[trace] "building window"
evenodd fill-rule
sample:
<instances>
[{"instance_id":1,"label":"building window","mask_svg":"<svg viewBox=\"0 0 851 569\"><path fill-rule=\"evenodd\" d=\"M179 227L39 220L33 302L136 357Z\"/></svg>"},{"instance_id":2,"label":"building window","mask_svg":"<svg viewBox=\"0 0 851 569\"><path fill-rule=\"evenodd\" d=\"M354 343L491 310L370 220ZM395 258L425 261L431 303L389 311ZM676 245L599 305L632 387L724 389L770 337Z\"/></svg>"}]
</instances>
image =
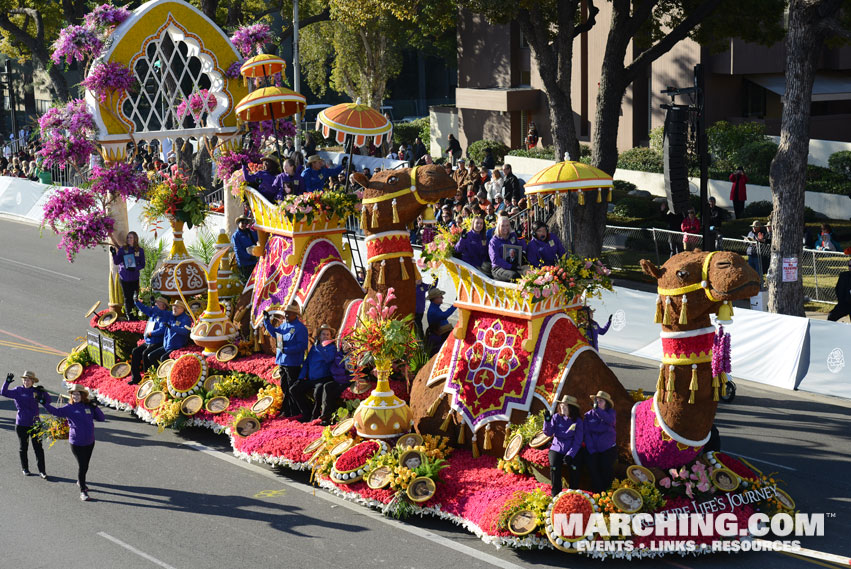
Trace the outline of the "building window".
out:
<instances>
[{"instance_id":1,"label":"building window","mask_svg":"<svg viewBox=\"0 0 851 569\"><path fill-rule=\"evenodd\" d=\"M742 117L764 118L766 113L766 89L749 80L745 80L744 85L743 112Z\"/></svg>"},{"instance_id":2,"label":"building window","mask_svg":"<svg viewBox=\"0 0 851 569\"><path fill-rule=\"evenodd\" d=\"M530 71L521 71L520 74L520 86L530 86L531 84L531 75Z\"/></svg>"},{"instance_id":3,"label":"building window","mask_svg":"<svg viewBox=\"0 0 851 569\"><path fill-rule=\"evenodd\" d=\"M44 114L50 109L51 105L51 100L37 99L36 98L35 103L36 112L39 114Z\"/></svg>"}]
</instances>

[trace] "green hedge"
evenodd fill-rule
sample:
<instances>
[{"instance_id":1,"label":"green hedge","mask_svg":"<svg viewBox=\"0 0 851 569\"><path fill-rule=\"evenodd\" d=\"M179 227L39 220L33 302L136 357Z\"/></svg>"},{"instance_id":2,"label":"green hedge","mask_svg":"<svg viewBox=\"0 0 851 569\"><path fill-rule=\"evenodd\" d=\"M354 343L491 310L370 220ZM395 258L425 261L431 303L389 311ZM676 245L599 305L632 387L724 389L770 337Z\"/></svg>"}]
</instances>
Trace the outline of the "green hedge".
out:
<instances>
[{"instance_id":1,"label":"green hedge","mask_svg":"<svg viewBox=\"0 0 851 569\"><path fill-rule=\"evenodd\" d=\"M430 145L430 120L427 116L407 123L398 123L394 125L392 137L394 148L398 148L401 143L407 146L413 144L416 137L420 137L427 150Z\"/></svg>"},{"instance_id":2,"label":"green hedge","mask_svg":"<svg viewBox=\"0 0 851 569\"><path fill-rule=\"evenodd\" d=\"M663 156L649 148L643 147L637 147L632 149L625 151L619 155L617 167L622 169L660 173L664 172L663 165Z\"/></svg>"},{"instance_id":3,"label":"green hedge","mask_svg":"<svg viewBox=\"0 0 851 569\"><path fill-rule=\"evenodd\" d=\"M485 150L489 148L492 152L496 164L502 164L505 156L508 152L509 148L501 142L492 140L481 140L470 144L467 150L467 154L470 159L474 161L477 166L480 166L485 157Z\"/></svg>"},{"instance_id":4,"label":"green hedge","mask_svg":"<svg viewBox=\"0 0 851 569\"><path fill-rule=\"evenodd\" d=\"M658 208L651 198L643 198L627 196L618 201L613 210L613 214L620 217L639 218L651 217L657 213Z\"/></svg>"},{"instance_id":5,"label":"green hedge","mask_svg":"<svg viewBox=\"0 0 851 569\"><path fill-rule=\"evenodd\" d=\"M549 145L548 147L536 148L530 150L524 149L514 149L509 151L506 155L513 156L551 160L555 160L555 148Z\"/></svg>"}]
</instances>

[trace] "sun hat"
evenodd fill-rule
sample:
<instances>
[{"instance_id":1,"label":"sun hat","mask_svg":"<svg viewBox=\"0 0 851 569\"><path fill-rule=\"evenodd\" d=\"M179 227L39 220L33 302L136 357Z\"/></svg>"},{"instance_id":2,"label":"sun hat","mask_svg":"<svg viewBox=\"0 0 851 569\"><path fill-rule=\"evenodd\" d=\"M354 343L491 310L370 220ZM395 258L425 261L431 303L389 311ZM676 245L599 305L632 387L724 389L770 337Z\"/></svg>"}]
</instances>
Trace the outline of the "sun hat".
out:
<instances>
[{"instance_id":1,"label":"sun hat","mask_svg":"<svg viewBox=\"0 0 851 569\"><path fill-rule=\"evenodd\" d=\"M288 313L294 313L298 315L301 315L301 308L298 304L294 303L292 303L286 307L285 312Z\"/></svg>"},{"instance_id":2,"label":"sun hat","mask_svg":"<svg viewBox=\"0 0 851 569\"><path fill-rule=\"evenodd\" d=\"M29 370L25 370L22 375L22 379L31 379L34 383L39 381L39 379L35 374L35 373Z\"/></svg>"},{"instance_id":3,"label":"sun hat","mask_svg":"<svg viewBox=\"0 0 851 569\"><path fill-rule=\"evenodd\" d=\"M322 161L324 160L321 156L317 155L311 155L306 161L308 165L309 165L315 162Z\"/></svg>"},{"instance_id":4,"label":"sun hat","mask_svg":"<svg viewBox=\"0 0 851 569\"><path fill-rule=\"evenodd\" d=\"M172 305L172 307L179 307L184 309L185 310L187 308L183 301L178 299Z\"/></svg>"},{"instance_id":5,"label":"sun hat","mask_svg":"<svg viewBox=\"0 0 851 569\"><path fill-rule=\"evenodd\" d=\"M763 228L764 226L762 222L758 220L756 220L752 223L751 228Z\"/></svg>"},{"instance_id":6,"label":"sun hat","mask_svg":"<svg viewBox=\"0 0 851 569\"><path fill-rule=\"evenodd\" d=\"M427 292L426 297L428 300L432 300L435 298L446 295L445 294L445 292L435 287L436 288L432 288Z\"/></svg>"},{"instance_id":7,"label":"sun hat","mask_svg":"<svg viewBox=\"0 0 851 569\"><path fill-rule=\"evenodd\" d=\"M565 394L556 403L571 405L575 407L579 408L579 402L577 398L573 396Z\"/></svg>"},{"instance_id":8,"label":"sun hat","mask_svg":"<svg viewBox=\"0 0 851 569\"><path fill-rule=\"evenodd\" d=\"M614 406L614 405L613 401L610 395L606 392L602 390L600 390L594 395L593 395L589 397L593 400L597 398L601 398L609 402L610 405Z\"/></svg>"},{"instance_id":9,"label":"sun hat","mask_svg":"<svg viewBox=\"0 0 851 569\"><path fill-rule=\"evenodd\" d=\"M161 302L165 304L168 307L170 305L169 301L166 297L162 296L158 296L154 301L154 304Z\"/></svg>"},{"instance_id":10,"label":"sun hat","mask_svg":"<svg viewBox=\"0 0 851 569\"><path fill-rule=\"evenodd\" d=\"M248 222L250 223L254 221L252 217L245 215L241 215L243 216L239 216L236 220L236 223L240 223L244 221Z\"/></svg>"}]
</instances>

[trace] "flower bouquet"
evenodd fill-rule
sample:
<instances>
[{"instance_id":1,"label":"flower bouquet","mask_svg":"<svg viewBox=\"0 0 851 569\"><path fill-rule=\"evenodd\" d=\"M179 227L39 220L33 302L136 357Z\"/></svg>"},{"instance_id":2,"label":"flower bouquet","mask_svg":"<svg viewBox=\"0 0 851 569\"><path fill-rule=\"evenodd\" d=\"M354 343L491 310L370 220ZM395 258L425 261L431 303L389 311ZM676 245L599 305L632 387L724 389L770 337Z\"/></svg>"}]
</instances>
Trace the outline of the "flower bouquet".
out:
<instances>
[{"instance_id":1,"label":"flower bouquet","mask_svg":"<svg viewBox=\"0 0 851 569\"><path fill-rule=\"evenodd\" d=\"M255 50L260 54L264 45L273 40L271 29L267 24L259 23L239 27L230 39L234 46L236 47L243 57L249 57Z\"/></svg>"},{"instance_id":2,"label":"flower bouquet","mask_svg":"<svg viewBox=\"0 0 851 569\"><path fill-rule=\"evenodd\" d=\"M454 254L456 245L461 238L464 230L458 226L454 226L450 228L439 226L432 240L425 244L422 252L421 259L423 266L436 270L441 266L442 261L451 258Z\"/></svg>"},{"instance_id":3,"label":"flower bouquet","mask_svg":"<svg viewBox=\"0 0 851 569\"><path fill-rule=\"evenodd\" d=\"M518 283L522 296L530 295L533 303L540 302L554 295L562 295L568 299L572 299L584 293L588 297L598 294L601 289L612 290L611 271L597 259L584 259L575 255L564 255L556 265L533 268L528 271L519 279Z\"/></svg>"},{"instance_id":4,"label":"flower bouquet","mask_svg":"<svg viewBox=\"0 0 851 569\"><path fill-rule=\"evenodd\" d=\"M50 440L49 449L58 440L67 440L69 437L70 427L67 419L48 415L41 418L28 432L35 438L42 441Z\"/></svg>"},{"instance_id":5,"label":"flower bouquet","mask_svg":"<svg viewBox=\"0 0 851 569\"><path fill-rule=\"evenodd\" d=\"M132 71L126 66L118 61L109 63L98 63L94 65L89 73L82 82L83 86L94 93L101 103L106 103L110 96L120 96L136 87L136 79Z\"/></svg>"},{"instance_id":6,"label":"flower bouquet","mask_svg":"<svg viewBox=\"0 0 851 569\"><path fill-rule=\"evenodd\" d=\"M190 229L195 225L202 225L206 219L208 207L204 199L204 189L198 186L190 185L186 176L179 172L172 176L165 176L163 181L150 188L148 195L148 202L144 209L145 218L152 224L160 217L168 217L187 224Z\"/></svg>"},{"instance_id":7,"label":"flower bouquet","mask_svg":"<svg viewBox=\"0 0 851 569\"><path fill-rule=\"evenodd\" d=\"M312 224L315 218L329 220L336 216L343 219L356 212L355 207L358 202L357 196L353 193L348 193L337 191L320 191L296 195L288 195L279 203L278 208L290 222Z\"/></svg>"},{"instance_id":8,"label":"flower bouquet","mask_svg":"<svg viewBox=\"0 0 851 569\"><path fill-rule=\"evenodd\" d=\"M711 481L709 469L698 459L690 465L683 466L678 469L672 468L667 471L669 475L658 481L659 486L666 489L667 493L673 496L686 496L690 499L701 501L709 498L716 490Z\"/></svg>"}]
</instances>

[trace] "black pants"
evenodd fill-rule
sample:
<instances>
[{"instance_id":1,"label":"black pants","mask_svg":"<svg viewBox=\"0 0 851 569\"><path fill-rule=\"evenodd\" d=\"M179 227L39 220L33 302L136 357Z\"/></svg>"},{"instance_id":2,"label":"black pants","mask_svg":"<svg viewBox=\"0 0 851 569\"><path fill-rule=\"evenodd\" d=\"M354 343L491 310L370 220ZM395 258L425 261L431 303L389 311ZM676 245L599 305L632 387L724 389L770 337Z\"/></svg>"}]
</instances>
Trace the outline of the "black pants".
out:
<instances>
[{"instance_id":1,"label":"black pants","mask_svg":"<svg viewBox=\"0 0 851 569\"><path fill-rule=\"evenodd\" d=\"M314 403L312 419L320 418L323 420L330 420L335 410L337 409L340 398L345 389L349 387L349 383L342 384L335 381L331 377L320 380L314 390Z\"/></svg>"},{"instance_id":2,"label":"black pants","mask_svg":"<svg viewBox=\"0 0 851 569\"><path fill-rule=\"evenodd\" d=\"M569 475L568 480L569 484L569 488L574 489L579 487L579 472L575 466L573 457L550 450L549 455L550 468L551 490L552 496L558 495L562 490L562 465L567 466L569 470Z\"/></svg>"},{"instance_id":3,"label":"black pants","mask_svg":"<svg viewBox=\"0 0 851 569\"><path fill-rule=\"evenodd\" d=\"M301 372L301 366L289 366L279 365L281 382L281 388L285 395L284 402L282 408L282 413L287 417L292 417L299 414L300 410L295 400L295 396L292 394L292 390L299 382L299 376Z\"/></svg>"},{"instance_id":4,"label":"black pants","mask_svg":"<svg viewBox=\"0 0 851 569\"><path fill-rule=\"evenodd\" d=\"M124 298L125 314L128 318L130 318L135 307L134 302L134 294L139 292L140 289L139 280L129 281L121 280L120 282Z\"/></svg>"},{"instance_id":5,"label":"black pants","mask_svg":"<svg viewBox=\"0 0 851 569\"><path fill-rule=\"evenodd\" d=\"M152 365L150 362L150 355L153 351L162 346L162 344L142 344L134 348L131 354L131 365L132 383L140 383L143 371L147 369Z\"/></svg>"},{"instance_id":6,"label":"black pants","mask_svg":"<svg viewBox=\"0 0 851 569\"><path fill-rule=\"evenodd\" d=\"M851 315L851 305L839 303L831 310L828 316L828 321L837 321L845 316Z\"/></svg>"},{"instance_id":7,"label":"black pants","mask_svg":"<svg viewBox=\"0 0 851 569\"><path fill-rule=\"evenodd\" d=\"M167 352L161 344L153 349L145 352L146 356L143 364L145 369L147 369L162 362L169 358L171 352Z\"/></svg>"},{"instance_id":8,"label":"black pants","mask_svg":"<svg viewBox=\"0 0 851 569\"><path fill-rule=\"evenodd\" d=\"M610 489L614 476L613 470L614 462L617 456L617 447L613 447L605 451L591 454L586 452L586 460L591 479L592 489L593 492L600 492Z\"/></svg>"},{"instance_id":9,"label":"black pants","mask_svg":"<svg viewBox=\"0 0 851 569\"><path fill-rule=\"evenodd\" d=\"M733 201L735 218L742 219L745 206L745 201Z\"/></svg>"},{"instance_id":10,"label":"black pants","mask_svg":"<svg viewBox=\"0 0 851 569\"><path fill-rule=\"evenodd\" d=\"M321 380L312 380L302 379L289 386L289 392L297 408L298 412L303 418L312 419L312 414L313 406L307 397L308 393L313 394L316 388L319 384Z\"/></svg>"},{"instance_id":11,"label":"black pants","mask_svg":"<svg viewBox=\"0 0 851 569\"><path fill-rule=\"evenodd\" d=\"M45 462L43 446L40 440L28 432L32 426L16 425L15 429L20 443L19 449L20 461L22 470L29 470L28 455L28 451L29 441L32 440L33 449L36 457L38 472L45 473Z\"/></svg>"},{"instance_id":12,"label":"black pants","mask_svg":"<svg viewBox=\"0 0 851 569\"><path fill-rule=\"evenodd\" d=\"M414 325L417 336L421 341L425 340L425 336L422 322L424 314L423 312L418 312L420 313L415 313L414 318Z\"/></svg>"},{"instance_id":13,"label":"black pants","mask_svg":"<svg viewBox=\"0 0 851 569\"><path fill-rule=\"evenodd\" d=\"M81 491L89 490L86 483L86 476L88 469L94 446L94 442L89 445L70 445L72 453L76 459L78 464L78 481Z\"/></svg>"}]
</instances>

